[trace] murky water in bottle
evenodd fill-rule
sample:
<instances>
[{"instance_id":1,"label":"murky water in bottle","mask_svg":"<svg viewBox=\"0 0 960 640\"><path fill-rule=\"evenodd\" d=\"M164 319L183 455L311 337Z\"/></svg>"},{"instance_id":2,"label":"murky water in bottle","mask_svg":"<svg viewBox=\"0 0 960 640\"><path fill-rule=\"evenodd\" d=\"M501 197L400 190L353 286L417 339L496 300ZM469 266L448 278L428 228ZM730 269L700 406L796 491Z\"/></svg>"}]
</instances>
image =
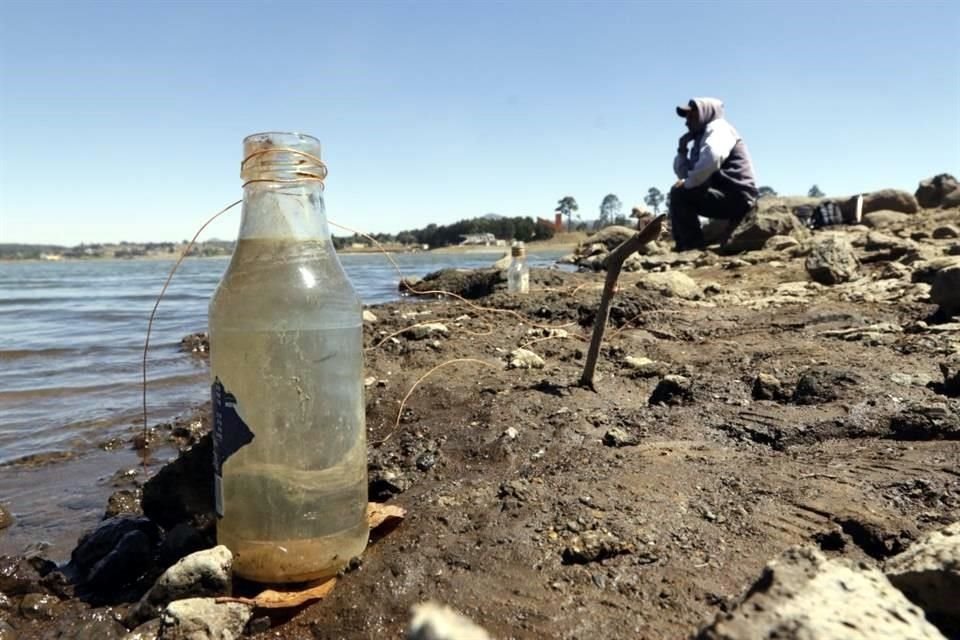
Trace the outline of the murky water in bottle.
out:
<instances>
[{"instance_id":1,"label":"murky water in bottle","mask_svg":"<svg viewBox=\"0 0 960 640\"><path fill-rule=\"evenodd\" d=\"M363 403L353 389L358 371L349 371L351 359L342 357L341 349L356 342L357 329L289 331L285 333L230 331L217 333L212 349L217 355L214 373L236 400L238 413L255 438L225 462L223 484L223 517L218 526L218 539L235 553L235 568L243 577L268 582L318 578L323 573L331 575L365 548L367 533L365 510L367 498L365 440L356 427L363 424ZM306 361L304 354L318 354L344 366L331 369ZM235 375L252 367L265 373L259 376Z\"/></svg>"}]
</instances>

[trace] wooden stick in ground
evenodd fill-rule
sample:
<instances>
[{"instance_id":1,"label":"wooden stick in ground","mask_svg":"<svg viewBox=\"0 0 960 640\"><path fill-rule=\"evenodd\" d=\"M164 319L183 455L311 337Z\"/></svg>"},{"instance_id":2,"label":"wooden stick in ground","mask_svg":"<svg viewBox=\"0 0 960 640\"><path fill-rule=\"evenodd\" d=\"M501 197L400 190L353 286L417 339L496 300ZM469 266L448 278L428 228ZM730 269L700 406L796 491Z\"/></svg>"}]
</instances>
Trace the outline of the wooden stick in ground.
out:
<instances>
[{"instance_id":1,"label":"wooden stick in ground","mask_svg":"<svg viewBox=\"0 0 960 640\"><path fill-rule=\"evenodd\" d=\"M605 283L595 319L592 337L588 353L579 385L595 391L594 374L599 352L609 315L610 305L623 264L626 258L659 236L664 215L659 215L650 222L636 234L616 247L609 255L607 259Z\"/></svg>"}]
</instances>

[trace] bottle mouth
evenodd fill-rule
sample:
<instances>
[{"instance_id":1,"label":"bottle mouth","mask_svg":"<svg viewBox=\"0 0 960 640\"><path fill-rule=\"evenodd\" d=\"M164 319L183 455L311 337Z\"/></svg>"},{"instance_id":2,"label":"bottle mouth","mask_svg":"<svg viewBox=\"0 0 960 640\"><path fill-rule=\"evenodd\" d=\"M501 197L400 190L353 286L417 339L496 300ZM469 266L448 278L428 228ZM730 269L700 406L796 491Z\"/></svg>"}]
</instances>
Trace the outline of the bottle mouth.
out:
<instances>
[{"instance_id":1,"label":"bottle mouth","mask_svg":"<svg viewBox=\"0 0 960 640\"><path fill-rule=\"evenodd\" d=\"M321 157L321 145L318 139L307 134L291 132L263 132L247 136L243 141L243 160L241 164L241 176L245 186L251 183L288 183L306 181L318 181L322 185L327 173L327 168Z\"/></svg>"}]
</instances>

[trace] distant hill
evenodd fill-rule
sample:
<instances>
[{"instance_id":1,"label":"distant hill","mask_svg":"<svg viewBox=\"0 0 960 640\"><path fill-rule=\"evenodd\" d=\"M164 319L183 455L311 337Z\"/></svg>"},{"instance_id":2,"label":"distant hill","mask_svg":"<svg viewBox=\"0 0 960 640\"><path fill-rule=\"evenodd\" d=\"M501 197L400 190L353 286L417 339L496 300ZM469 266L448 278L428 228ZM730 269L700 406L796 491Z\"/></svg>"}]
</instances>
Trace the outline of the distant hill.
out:
<instances>
[{"instance_id":1,"label":"distant hill","mask_svg":"<svg viewBox=\"0 0 960 640\"><path fill-rule=\"evenodd\" d=\"M483 214L482 219L493 220L503 219L505 216L500 215L495 213L488 213L484 215Z\"/></svg>"}]
</instances>

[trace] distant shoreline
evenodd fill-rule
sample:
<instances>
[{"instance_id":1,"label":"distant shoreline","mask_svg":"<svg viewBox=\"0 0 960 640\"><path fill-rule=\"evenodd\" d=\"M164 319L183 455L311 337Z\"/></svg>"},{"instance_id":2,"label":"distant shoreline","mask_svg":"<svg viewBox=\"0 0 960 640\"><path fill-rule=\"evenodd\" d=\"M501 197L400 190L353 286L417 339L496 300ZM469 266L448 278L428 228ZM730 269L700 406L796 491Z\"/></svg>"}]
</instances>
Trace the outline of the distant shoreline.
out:
<instances>
[{"instance_id":1,"label":"distant shoreline","mask_svg":"<svg viewBox=\"0 0 960 640\"><path fill-rule=\"evenodd\" d=\"M384 245L383 249L376 247L349 247L338 250L337 254L374 254L384 252L395 254L469 254L502 255L509 253L510 245L461 245L423 249L410 246ZM27 263L69 263L111 261L176 261L179 257L178 253L159 253L154 254L120 257L110 256L60 257L55 259L33 258L0 258L0 264ZM536 253L566 249L571 251L588 236L585 232L562 233L550 240L529 242L525 245L528 253ZM230 258L231 252L217 255L189 255L187 259L207 259Z\"/></svg>"}]
</instances>

